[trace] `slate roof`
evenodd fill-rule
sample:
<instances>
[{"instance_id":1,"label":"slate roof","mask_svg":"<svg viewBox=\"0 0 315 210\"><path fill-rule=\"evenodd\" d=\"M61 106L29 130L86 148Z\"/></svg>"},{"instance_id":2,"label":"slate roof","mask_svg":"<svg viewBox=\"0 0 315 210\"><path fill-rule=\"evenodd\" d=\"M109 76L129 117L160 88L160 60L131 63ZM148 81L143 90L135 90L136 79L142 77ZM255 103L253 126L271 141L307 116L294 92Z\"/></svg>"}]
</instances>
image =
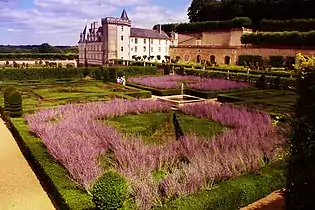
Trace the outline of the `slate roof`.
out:
<instances>
[{"instance_id":1,"label":"slate roof","mask_svg":"<svg viewBox=\"0 0 315 210\"><path fill-rule=\"evenodd\" d=\"M148 38L159 39L169 39L168 35L163 31L162 30L161 35L158 31L149 29L135 28L131 28L131 33L130 37Z\"/></svg>"},{"instance_id":2,"label":"slate roof","mask_svg":"<svg viewBox=\"0 0 315 210\"><path fill-rule=\"evenodd\" d=\"M127 13L125 9L123 9L122 13L120 18L123 20L129 20Z\"/></svg>"}]
</instances>

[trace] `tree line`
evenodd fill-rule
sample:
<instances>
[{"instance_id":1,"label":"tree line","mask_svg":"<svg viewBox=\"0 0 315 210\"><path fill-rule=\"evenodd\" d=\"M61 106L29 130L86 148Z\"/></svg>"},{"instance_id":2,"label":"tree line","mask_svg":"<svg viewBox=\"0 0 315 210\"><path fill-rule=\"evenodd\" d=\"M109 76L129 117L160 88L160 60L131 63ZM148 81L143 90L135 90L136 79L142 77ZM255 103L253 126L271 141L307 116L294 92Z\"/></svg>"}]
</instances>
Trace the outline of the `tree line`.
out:
<instances>
[{"instance_id":1,"label":"tree line","mask_svg":"<svg viewBox=\"0 0 315 210\"><path fill-rule=\"evenodd\" d=\"M0 45L0 53L45 53L56 53L63 54L72 53L77 54L78 52L78 47L74 46L52 46L47 43L44 43L40 45L19 45L21 46L13 45Z\"/></svg>"},{"instance_id":2,"label":"tree line","mask_svg":"<svg viewBox=\"0 0 315 210\"><path fill-rule=\"evenodd\" d=\"M216 21L217 20L228 20L232 19L236 17L247 17L251 19L254 27L258 26L262 20L266 18L271 19L278 20L301 19L315 18L315 13L312 11L315 6L315 2L308 0L240 0L193 0L188 10L188 15L190 22Z\"/></svg>"}]
</instances>

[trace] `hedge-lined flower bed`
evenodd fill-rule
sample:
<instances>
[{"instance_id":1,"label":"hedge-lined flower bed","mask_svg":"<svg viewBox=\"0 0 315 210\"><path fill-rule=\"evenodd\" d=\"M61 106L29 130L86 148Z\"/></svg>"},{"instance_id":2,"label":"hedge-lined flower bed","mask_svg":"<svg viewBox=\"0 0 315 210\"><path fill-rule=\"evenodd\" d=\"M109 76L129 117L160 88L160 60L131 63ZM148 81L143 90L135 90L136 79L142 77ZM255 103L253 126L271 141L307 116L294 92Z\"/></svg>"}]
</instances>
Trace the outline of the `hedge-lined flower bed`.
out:
<instances>
[{"instance_id":1,"label":"hedge-lined flower bed","mask_svg":"<svg viewBox=\"0 0 315 210\"><path fill-rule=\"evenodd\" d=\"M231 81L222 79L218 79L204 78L196 76L189 76L173 75L168 76L150 77L133 77L129 79L129 82L135 83L140 85L152 87L162 89L176 89L181 88L181 83L185 83L189 88L199 90L205 91L218 90L227 90L237 88L245 88L249 86L247 83L241 82Z\"/></svg>"},{"instance_id":2,"label":"hedge-lined flower bed","mask_svg":"<svg viewBox=\"0 0 315 210\"><path fill-rule=\"evenodd\" d=\"M279 151L274 147L283 141L282 137L278 135L268 114L222 105L207 102L181 107L181 112L219 122L232 128L221 134L212 138L204 138L193 135L185 136L179 141L171 139L165 141L165 145L151 146L144 144L140 138L133 136L125 136L109 125L101 124L97 119L116 117L128 113L132 114L145 113L156 111L167 111L171 109L171 105L163 102L148 100L135 100L129 101L117 100L107 103L89 103L82 105L67 105L53 109L41 110L32 115L26 115L30 130L42 139L49 153L68 170L71 177L83 188L87 190L91 188L94 182L104 171L98 161L101 154L106 155L108 151L113 154L113 168L126 177L131 186L131 193L140 209L149 209L152 205L199 191L200 189L212 187L214 183L257 170L262 164L262 158L274 159ZM157 180L154 176L154 171L163 175Z\"/></svg>"}]
</instances>

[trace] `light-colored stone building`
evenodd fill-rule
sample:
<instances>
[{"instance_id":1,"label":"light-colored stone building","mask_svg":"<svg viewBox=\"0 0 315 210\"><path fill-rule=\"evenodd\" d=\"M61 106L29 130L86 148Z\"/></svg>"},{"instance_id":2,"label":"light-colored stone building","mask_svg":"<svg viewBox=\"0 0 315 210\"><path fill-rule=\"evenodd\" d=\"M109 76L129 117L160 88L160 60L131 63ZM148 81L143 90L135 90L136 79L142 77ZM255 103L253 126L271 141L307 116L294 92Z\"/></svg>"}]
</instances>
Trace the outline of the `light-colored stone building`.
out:
<instances>
[{"instance_id":1,"label":"light-colored stone building","mask_svg":"<svg viewBox=\"0 0 315 210\"><path fill-rule=\"evenodd\" d=\"M283 56L294 57L297 53L301 53L307 56L315 56L315 49L293 49L284 47L280 49L274 48L255 48L249 45L245 47L241 42L241 36L246 33L252 33L252 29L240 28L239 29L223 30L210 31L191 34L180 34L172 33L171 40L170 55L172 59L180 58L179 60L183 62L194 62L209 61L212 63L216 62L218 64L236 64L239 55L260 55L265 58L272 56Z\"/></svg>"},{"instance_id":2,"label":"light-colored stone building","mask_svg":"<svg viewBox=\"0 0 315 210\"><path fill-rule=\"evenodd\" d=\"M87 25L80 35L80 39L78 43L79 49L79 64L85 64L85 56L88 65L103 65L114 59L133 60L140 58L140 59L161 62L166 59L166 56L169 56L169 47L171 43L168 35L162 31L160 26L159 30L144 29L131 27L131 21L124 9L120 18L111 17L103 18L101 20L101 24L99 27L98 22L92 22L88 32L87 30Z\"/></svg>"}]
</instances>

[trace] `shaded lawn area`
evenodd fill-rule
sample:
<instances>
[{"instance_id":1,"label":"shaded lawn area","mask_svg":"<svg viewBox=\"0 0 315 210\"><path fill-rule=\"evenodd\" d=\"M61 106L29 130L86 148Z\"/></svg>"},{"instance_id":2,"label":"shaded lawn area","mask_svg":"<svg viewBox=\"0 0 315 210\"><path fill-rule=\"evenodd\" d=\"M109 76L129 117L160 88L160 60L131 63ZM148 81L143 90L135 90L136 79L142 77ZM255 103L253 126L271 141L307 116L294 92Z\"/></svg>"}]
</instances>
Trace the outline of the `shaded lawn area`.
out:
<instances>
[{"instance_id":1,"label":"shaded lawn area","mask_svg":"<svg viewBox=\"0 0 315 210\"><path fill-rule=\"evenodd\" d=\"M242 100L243 101L232 102L232 104L238 105L246 107L250 109L257 109L271 113L281 114L288 113L292 113L294 109L294 106L297 96L294 91L286 90L261 90L259 91L255 91L243 92L232 94L227 94L227 96L230 96L235 97Z\"/></svg>"},{"instance_id":2,"label":"shaded lawn area","mask_svg":"<svg viewBox=\"0 0 315 210\"><path fill-rule=\"evenodd\" d=\"M149 144L159 144L164 143L163 138L165 142L165 135L175 140L175 133L174 126L172 122L173 118L173 112L154 112L152 113L133 115L135 114L129 114L113 118L107 119L106 118L105 122L117 128L124 133L137 135L141 136L142 140ZM193 133L199 136L212 136L217 135L227 129L222 124L204 119L184 114L179 112L175 112L178 120L182 129L184 134Z\"/></svg>"}]
</instances>

